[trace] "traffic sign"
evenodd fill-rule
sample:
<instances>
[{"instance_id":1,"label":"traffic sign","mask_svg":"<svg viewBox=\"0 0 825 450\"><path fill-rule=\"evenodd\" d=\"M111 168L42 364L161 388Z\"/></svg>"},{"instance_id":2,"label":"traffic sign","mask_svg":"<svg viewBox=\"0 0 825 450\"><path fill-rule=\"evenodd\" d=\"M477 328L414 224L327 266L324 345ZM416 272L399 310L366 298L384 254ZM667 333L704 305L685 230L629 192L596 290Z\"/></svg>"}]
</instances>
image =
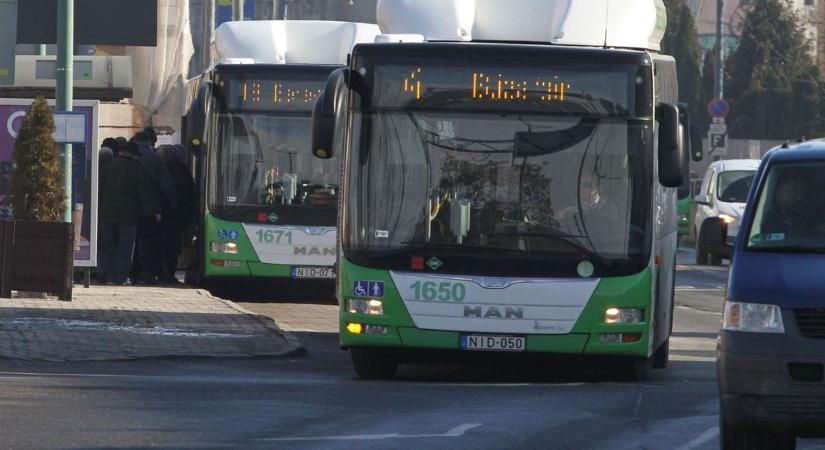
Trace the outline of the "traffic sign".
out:
<instances>
[{"instance_id":1,"label":"traffic sign","mask_svg":"<svg viewBox=\"0 0 825 450\"><path fill-rule=\"evenodd\" d=\"M709 129L710 134L719 134L726 135L727 133L727 128L725 123L721 123L714 123L710 124Z\"/></svg>"},{"instance_id":2,"label":"traffic sign","mask_svg":"<svg viewBox=\"0 0 825 450\"><path fill-rule=\"evenodd\" d=\"M710 148L709 155L716 156L726 155L727 151L727 127L723 119L718 122L710 124L709 128L708 137Z\"/></svg>"},{"instance_id":3,"label":"traffic sign","mask_svg":"<svg viewBox=\"0 0 825 450\"><path fill-rule=\"evenodd\" d=\"M725 99L715 98L708 103L707 109L710 116L714 118L721 118L725 117L729 114L730 110L730 105Z\"/></svg>"}]
</instances>

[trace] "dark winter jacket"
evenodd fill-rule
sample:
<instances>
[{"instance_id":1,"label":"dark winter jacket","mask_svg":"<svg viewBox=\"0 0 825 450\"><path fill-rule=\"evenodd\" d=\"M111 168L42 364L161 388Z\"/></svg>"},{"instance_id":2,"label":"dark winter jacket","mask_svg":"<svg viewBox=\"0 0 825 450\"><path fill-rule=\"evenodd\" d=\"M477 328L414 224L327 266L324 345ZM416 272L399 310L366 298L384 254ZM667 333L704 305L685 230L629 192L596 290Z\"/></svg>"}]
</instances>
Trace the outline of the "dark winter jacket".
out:
<instances>
[{"instance_id":1,"label":"dark winter jacket","mask_svg":"<svg viewBox=\"0 0 825 450\"><path fill-rule=\"evenodd\" d=\"M176 216L176 224L179 229L185 229L194 223L196 202L197 201L193 176L187 166L178 160L175 160L167 164L168 169L173 179L177 198L177 204L174 209Z\"/></svg>"},{"instance_id":2,"label":"dark winter jacket","mask_svg":"<svg viewBox=\"0 0 825 450\"><path fill-rule=\"evenodd\" d=\"M170 210L177 204L177 196L175 191L174 182L166 166L151 146L140 143L140 150L141 154L139 160L150 176L157 195L163 209Z\"/></svg>"},{"instance_id":3,"label":"dark winter jacket","mask_svg":"<svg viewBox=\"0 0 825 450\"><path fill-rule=\"evenodd\" d=\"M153 216L161 212L160 204L148 174L134 156L118 156L105 166L101 175L100 196L100 215L102 223L111 223L125 225L137 225L141 215L148 216Z\"/></svg>"}]
</instances>

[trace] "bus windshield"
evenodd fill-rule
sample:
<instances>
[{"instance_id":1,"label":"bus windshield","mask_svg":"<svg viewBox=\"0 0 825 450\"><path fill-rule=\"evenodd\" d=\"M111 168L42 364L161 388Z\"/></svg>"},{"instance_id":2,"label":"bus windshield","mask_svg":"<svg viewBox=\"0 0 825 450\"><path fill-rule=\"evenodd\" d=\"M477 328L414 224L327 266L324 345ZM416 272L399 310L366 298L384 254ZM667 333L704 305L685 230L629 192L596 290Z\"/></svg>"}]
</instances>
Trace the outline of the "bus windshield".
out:
<instances>
[{"instance_id":1,"label":"bus windshield","mask_svg":"<svg viewBox=\"0 0 825 450\"><path fill-rule=\"evenodd\" d=\"M274 81L256 82L232 82L226 90L228 107L216 115L216 148L211 159L210 210L222 219L257 222L265 222L283 225L334 226L339 188L339 163L335 160L319 160L310 153L310 110L315 94L323 82L317 79L312 83L313 95L305 94L305 87L295 91ZM284 104L274 104L273 98L280 94ZM271 104L265 105L261 99L266 99Z\"/></svg>"},{"instance_id":2,"label":"bus windshield","mask_svg":"<svg viewBox=\"0 0 825 450\"><path fill-rule=\"evenodd\" d=\"M526 112L519 112L517 101L502 109L490 103L472 111L466 103L454 112L417 106L403 107L395 100L383 106L379 103L390 87L376 84L376 104L356 115L348 192L349 224L343 247L348 257L363 265L410 271L411 258L435 258L445 271L481 276L575 276L577 264L590 260L600 276L635 272L647 265L649 254L652 167L650 121L622 116L628 113L626 93L604 98L587 93L590 114L564 114L542 111L557 102L522 103ZM429 94L450 105L456 101L429 82ZM583 81L588 75L571 72L566 79ZM465 99L468 91L444 89ZM623 73L606 74L621 80Z\"/></svg>"}]
</instances>

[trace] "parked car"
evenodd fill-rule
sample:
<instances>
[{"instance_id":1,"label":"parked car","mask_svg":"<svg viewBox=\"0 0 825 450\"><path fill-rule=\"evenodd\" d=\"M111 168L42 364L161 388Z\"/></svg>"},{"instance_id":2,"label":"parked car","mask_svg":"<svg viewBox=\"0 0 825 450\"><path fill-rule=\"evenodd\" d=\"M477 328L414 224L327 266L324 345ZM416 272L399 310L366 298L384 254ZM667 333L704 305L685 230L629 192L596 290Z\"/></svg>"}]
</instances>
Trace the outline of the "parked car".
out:
<instances>
[{"instance_id":1,"label":"parked car","mask_svg":"<svg viewBox=\"0 0 825 450\"><path fill-rule=\"evenodd\" d=\"M706 171L699 194L695 197L696 210L694 221L696 240L696 264L720 265L723 258L730 258L732 246L735 241L740 225L741 216L745 208L748 193L760 160L728 160L713 162Z\"/></svg>"},{"instance_id":2,"label":"parked car","mask_svg":"<svg viewBox=\"0 0 825 450\"><path fill-rule=\"evenodd\" d=\"M718 381L720 397L720 428L723 449L795 449L796 437L825 437L825 276L825 197L820 193L825 192L825 142L808 142L786 149L773 150L766 155L758 171L741 224L741 233L735 245L717 354Z\"/></svg>"}]
</instances>

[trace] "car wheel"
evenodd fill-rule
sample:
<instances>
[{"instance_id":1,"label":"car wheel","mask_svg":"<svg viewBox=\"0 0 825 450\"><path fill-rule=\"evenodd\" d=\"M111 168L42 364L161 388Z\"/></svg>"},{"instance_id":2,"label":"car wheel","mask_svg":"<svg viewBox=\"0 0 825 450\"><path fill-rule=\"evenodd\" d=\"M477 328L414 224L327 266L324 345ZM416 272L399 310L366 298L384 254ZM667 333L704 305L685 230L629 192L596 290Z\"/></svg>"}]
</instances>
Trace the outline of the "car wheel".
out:
<instances>
[{"instance_id":1,"label":"car wheel","mask_svg":"<svg viewBox=\"0 0 825 450\"><path fill-rule=\"evenodd\" d=\"M696 265L708 265L708 253L705 246L702 241L701 235L697 234L696 244L695 249L696 247Z\"/></svg>"},{"instance_id":2,"label":"car wheel","mask_svg":"<svg viewBox=\"0 0 825 450\"><path fill-rule=\"evenodd\" d=\"M787 432L769 431L759 431L751 429L736 427L726 424L724 420L720 420L720 448L723 450L794 450L796 447L796 437L792 434Z\"/></svg>"},{"instance_id":3,"label":"car wheel","mask_svg":"<svg viewBox=\"0 0 825 450\"><path fill-rule=\"evenodd\" d=\"M397 359L380 350L363 348L351 348L350 351L353 368L360 378L370 380L385 380L390 379L395 375L399 364Z\"/></svg>"}]
</instances>

